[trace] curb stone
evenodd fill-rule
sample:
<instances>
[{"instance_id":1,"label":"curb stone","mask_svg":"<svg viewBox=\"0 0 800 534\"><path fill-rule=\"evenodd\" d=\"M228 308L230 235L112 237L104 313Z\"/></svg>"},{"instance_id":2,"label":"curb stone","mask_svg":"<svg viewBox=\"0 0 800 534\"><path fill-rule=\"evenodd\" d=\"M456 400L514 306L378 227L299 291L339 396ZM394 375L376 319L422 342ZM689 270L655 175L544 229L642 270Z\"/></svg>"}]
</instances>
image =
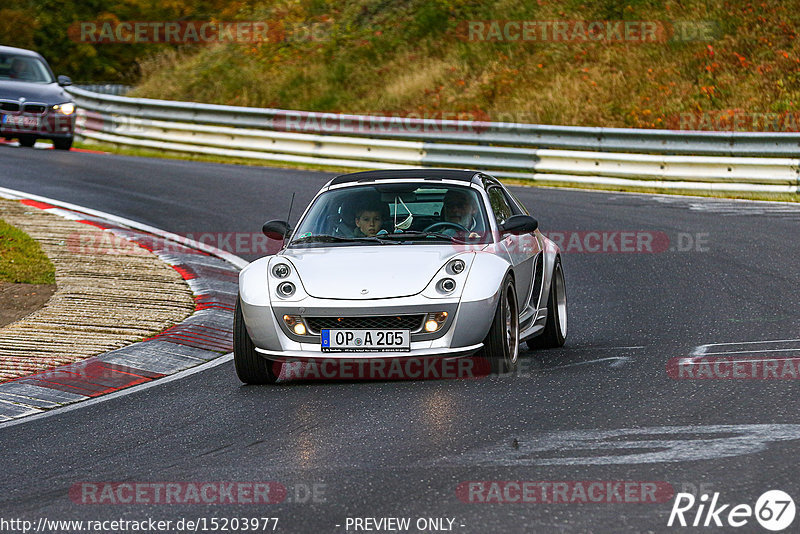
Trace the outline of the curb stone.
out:
<instances>
[{"instance_id":1,"label":"curb stone","mask_svg":"<svg viewBox=\"0 0 800 534\"><path fill-rule=\"evenodd\" d=\"M229 253L208 251L208 247L195 248L189 243L181 243L99 216L95 210L87 210L90 214L74 209L67 209L27 197L26 204L67 218L85 223L137 243L152 252L176 270L189 285L195 300L195 312L178 324L146 340L69 364L9 381L0 384L0 422L17 419L88 399L161 378L210 361L232 351L232 331L233 313L238 291L238 267L231 262ZM0 193L5 198L26 199L25 194Z\"/></svg>"}]
</instances>

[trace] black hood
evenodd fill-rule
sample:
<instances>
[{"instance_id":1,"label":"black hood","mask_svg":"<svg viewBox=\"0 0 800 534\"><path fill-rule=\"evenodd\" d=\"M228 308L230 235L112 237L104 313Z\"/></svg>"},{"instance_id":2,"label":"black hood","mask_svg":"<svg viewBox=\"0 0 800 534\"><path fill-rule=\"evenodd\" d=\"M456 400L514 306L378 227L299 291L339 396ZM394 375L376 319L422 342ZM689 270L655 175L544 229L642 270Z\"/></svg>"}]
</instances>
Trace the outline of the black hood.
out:
<instances>
[{"instance_id":1,"label":"black hood","mask_svg":"<svg viewBox=\"0 0 800 534\"><path fill-rule=\"evenodd\" d=\"M70 95L60 86L56 82L50 84L3 80L0 80L0 99L5 100L19 100L21 97L30 102L39 102L50 105L59 104L72 101Z\"/></svg>"}]
</instances>

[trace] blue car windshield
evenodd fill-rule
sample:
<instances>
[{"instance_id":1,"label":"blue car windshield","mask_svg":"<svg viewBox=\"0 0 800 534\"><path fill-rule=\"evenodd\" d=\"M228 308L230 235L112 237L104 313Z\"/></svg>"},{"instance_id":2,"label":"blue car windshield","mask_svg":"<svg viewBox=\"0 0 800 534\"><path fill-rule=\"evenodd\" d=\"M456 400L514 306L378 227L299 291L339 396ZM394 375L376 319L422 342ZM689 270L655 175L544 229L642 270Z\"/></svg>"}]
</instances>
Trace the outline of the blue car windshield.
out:
<instances>
[{"instance_id":1,"label":"blue car windshield","mask_svg":"<svg viewBox=\"0 0 800 534\"><path fill-rule=\"evenodd\" d=\"M53 83L54 81L50 72L46 65L39 59L35 57L6 54L0 54L0 80L7 80L38 83Z\"/></svg>"},{"instance_id":2,"label":"blue car windshield","mask_svg":"<svg viewBox=\"0 0 800 534\"><path fill-rule=\"evenodd\" d=\"M332 246L355 245L366 243L432 243L452 240L473 243L490 242L489 226L482 200L477 191L469 187L443 184L393 184L355 186L327 191L318 197L294 233L290 246Z\"/></svg>"}]
</instances>

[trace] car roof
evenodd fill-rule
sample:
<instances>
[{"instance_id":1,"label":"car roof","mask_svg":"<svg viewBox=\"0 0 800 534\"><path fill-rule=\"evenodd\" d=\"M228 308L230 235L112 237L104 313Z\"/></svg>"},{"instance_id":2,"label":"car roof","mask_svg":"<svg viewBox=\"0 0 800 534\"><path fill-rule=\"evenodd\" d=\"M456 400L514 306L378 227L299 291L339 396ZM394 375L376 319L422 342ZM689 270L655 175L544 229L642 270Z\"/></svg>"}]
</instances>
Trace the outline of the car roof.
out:
<instances>
[{"instance_id":1,"label":"car roof","mask_svg":"<svg viewBox=\"0 0 800 534\"><path fill-rule=\"evenodd\" d=\"M331 181L329 185L335 185L349 183L366 182L397 179L406 179L451 180L468 182L472 182L476 175L481 174L473 170L445 169L430 169L422 168L420 169L382 170L357 172L337 176Z\"/></svg>"},{"instance_id":2,"label":"car roof","mask_svg":"<svg viewBox=\"0 0 800 534\"><path fill-rule=\"evenodd\" d=\"M43 58L40 54L36 52L31 50L13 47L0 45L0 54L13 54L22 56L26 56L38 58Z\"/></svg>"}]
</instances>

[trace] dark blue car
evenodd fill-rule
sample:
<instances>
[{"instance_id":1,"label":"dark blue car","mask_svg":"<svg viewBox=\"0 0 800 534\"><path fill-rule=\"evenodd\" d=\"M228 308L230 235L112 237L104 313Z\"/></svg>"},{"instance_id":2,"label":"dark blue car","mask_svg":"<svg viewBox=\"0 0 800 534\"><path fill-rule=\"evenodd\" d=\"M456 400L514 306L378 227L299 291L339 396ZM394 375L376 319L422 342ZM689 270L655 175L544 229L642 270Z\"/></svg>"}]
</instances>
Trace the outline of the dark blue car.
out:
<instances>
[{"instance_id":1,"label":"dark blue car","mask_svg":"<svg viewBox=\"0 0 800 534\"><path fill-rule=\"evenodd\" d=\"M75 121L75 104L64 88L72 83L68 77L60 76L56 79L44 58L38 53L28 50L4 46L0 46L0 138L11 139L16 138L22 146L31 147L39 139L51 139L56 149L69 150L73 141Z\"/></svg>"}]
</instances>

